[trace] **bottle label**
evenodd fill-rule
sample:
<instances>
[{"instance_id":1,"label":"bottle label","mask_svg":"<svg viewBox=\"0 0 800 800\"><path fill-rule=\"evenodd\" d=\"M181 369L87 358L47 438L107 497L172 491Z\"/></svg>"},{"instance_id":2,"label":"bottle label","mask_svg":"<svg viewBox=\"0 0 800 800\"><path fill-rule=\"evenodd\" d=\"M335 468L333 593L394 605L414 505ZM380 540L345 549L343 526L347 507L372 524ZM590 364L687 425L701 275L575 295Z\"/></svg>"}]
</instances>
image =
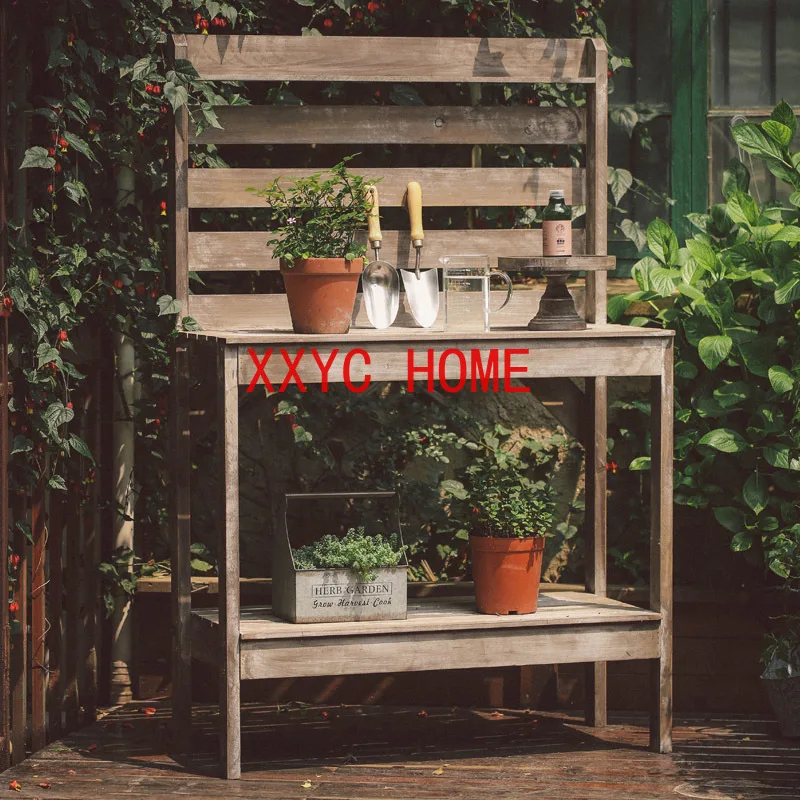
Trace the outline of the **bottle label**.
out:
<instances>
[{"instance_id":1,"label":"bottle label","mask_svg":"<svg viewBox=\"0 0 800 800\"><path fill-rule=\"evenodd\" d=\"M572 256L572 231L570 222L565 220L545 220L543 223L543 256Z\"/></svg>"}]
</instances>

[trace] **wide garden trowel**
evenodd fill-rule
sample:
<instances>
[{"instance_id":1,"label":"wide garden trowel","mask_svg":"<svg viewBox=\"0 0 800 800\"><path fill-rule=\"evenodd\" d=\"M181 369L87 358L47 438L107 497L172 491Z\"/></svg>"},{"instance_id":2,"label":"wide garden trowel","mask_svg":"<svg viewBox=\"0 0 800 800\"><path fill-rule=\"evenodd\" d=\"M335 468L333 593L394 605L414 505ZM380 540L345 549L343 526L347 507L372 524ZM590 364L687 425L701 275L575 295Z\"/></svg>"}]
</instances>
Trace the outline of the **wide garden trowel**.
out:
<instances>
[{"instance_id":1,"label":"wide garden trowel","mask_svg":"<svg viewBox=\"0 0 800 800\"><path fill-rule=\"evenodd\" d=\"M431 327L437 319L439 307L438 269L420 269L421 253L424 237L422 222L422 195L420 183L413 181L407 185L407 206L410 220L411 240L416 252L414 270L399 269L411 313L418 324L425 328Z\"/></svg>"}]
</instances>

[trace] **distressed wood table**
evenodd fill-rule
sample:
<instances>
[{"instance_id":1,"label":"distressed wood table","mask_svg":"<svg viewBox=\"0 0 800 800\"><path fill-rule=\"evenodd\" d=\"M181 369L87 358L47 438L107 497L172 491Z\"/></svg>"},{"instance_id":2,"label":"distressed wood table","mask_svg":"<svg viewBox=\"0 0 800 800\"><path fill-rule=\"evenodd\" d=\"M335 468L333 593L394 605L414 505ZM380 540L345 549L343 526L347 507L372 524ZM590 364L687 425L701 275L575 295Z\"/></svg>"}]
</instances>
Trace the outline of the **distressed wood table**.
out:
<instances>
[{"instance_id":1,"label":"distressed wood table","mask_svg":"<svg viewBox=\"0 0 800 800\"><path fill-rule=\"evenodd\" d=\"M191 659L213 663L220 671L220 735L222 772L231 779L241 776L240 682L249 679L584 662L588 664L586 717L593 726L606 724L606 661L647 658L652 665L651 746L662 753L671 749L672 597L672 332L606 324L606 274L601 268L586 274L585 291L575 293L588 324L584 331L530 331L526 328L542 292L518 290L490 333L464 334L415 328L404 310L393 328L379 332L367 326L360 299L350 333L336 337L293 334L284 295L192 295L188 290L189 273L278 269L265 246L265 231L190 231L190 209L256 207L262 203L245 189L263 185L276 176L308 173L288 165L255 169L190 169L190 145L373 144L476 145L480 144L573 145L583 150L584 168L481 168L473 150L469 167L364 169L365 174L381 178L382 205L401 206L407 180L421 181L425 205L453 208L545 205L551 188L565 189L567 203L586 204L585 229L575 230L576 270L582 268L579 256L606 256L606 178L607 54L602 40L565 40L357 38L346 37L194 36L174 36L174 57L191 61L203 80L501 83L584 83L588 105L578 108L449 106L443 107L264 106L220 108L223 128L192 133L185 109L175 115L172 171L173 293L203 330L179 335L174 348L171 426L173 485L171 518L174 742L178 750L188 747L191 718ZM239 394L266 385L345 383L355 392L368 381L405 381L422 392L434 378L451 391L449 402L457 403L459 389L565 392L581 407L586 457L586 592L544 594L534 615L498 617L475 614L468 600L438 597L411 602L406 621L294 624L274 618L268 607L241 607L239 588ZM606 598L606 466L607 378L635 376L651 378L651 573L649 610ZM214 372L218 426L215 431L221 474L218 514L219 609L192 611L190 572L190 359L194 356ZM426 264L453 252L488 253L494 265L500 256L541 254L541 230L427 230ZM385 232L382 257L399 266L412 266L413 251L407 230ZM582 392L569 378L582 379Z\"/></svg>"}]
</instances>

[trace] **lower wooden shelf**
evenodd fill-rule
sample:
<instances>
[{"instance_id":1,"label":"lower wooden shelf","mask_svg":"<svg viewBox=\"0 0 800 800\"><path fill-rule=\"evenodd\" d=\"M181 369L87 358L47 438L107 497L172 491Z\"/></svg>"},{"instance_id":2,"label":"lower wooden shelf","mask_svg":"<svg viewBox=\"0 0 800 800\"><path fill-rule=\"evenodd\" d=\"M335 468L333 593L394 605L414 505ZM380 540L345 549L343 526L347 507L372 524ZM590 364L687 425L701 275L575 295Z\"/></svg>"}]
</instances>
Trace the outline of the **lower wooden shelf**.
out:
<instances>
[{"instance_id":1,"label":"lower wooden shelf","mask_svg":"<svg viewBox=\"0 0 800 800\"><path fill-rule=\"evenodd\" d=\"M243 606L240 619L241 679L281 678L414 671L659 658L660 614L617 601L583 592L542 592L536 614L516 616L489 616L475 613L472 597L445 597L410 600L407 620L336 623L293 624L272 616L270 606ZM219 665L224 650L217 609L193 610L193 657Z\"/></svg>"}]
</instances>

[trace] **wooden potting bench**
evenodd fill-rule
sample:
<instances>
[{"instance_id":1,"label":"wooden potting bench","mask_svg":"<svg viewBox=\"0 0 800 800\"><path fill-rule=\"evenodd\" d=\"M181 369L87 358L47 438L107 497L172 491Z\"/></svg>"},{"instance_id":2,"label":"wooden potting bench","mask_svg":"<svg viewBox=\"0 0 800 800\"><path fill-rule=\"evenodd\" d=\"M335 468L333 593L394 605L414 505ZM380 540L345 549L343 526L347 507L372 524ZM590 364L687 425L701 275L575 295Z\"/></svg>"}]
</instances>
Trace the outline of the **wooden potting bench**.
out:
<instances>
[{"instance_id":1,"label":"wooden potting bench","mask_svg":"<svg viewBox=\"0 0 800 800\"><path fill-rule=\"evenodd\" d=\"M213 663L221 673L220 728L222 770L231 779L241 775L240 688L241 680L580 662L589 664L587 719L597 727L606 723L606 661L647 658L652 665L651 746L664 753L671 748L672 528L672 338L669 332L606 323L607 215L607 52L602 40L384 38L175 35L174 57L191 61L202 79L249 81L516 83L583 83L588 104L573 108L478 106L243 106L218 109L223 127L194 135L185 109L177 113L173 139L174 291L186 313L198 320L204 330L179 336L174 356L172 564L174 641L172 681L176 748L186 747L191 718L191 657ZM354 347L368 351L372 381L406 381L410 348L419 366L430 349L437 365L444 351L522 350L512 360L526 378L568 388L566 378L582 378L586 459L587 577L585 594L543 593L538 613L526 616L492 617L474 613L468 600L435 598L411 602L406 621L295 625L273 618L268 607L240 607L238 394L258 373L250 350L261 360L266 349L274 352L264 371L276 385L287 373L283 349L306 384L318 384L322 376L310 348L325 362L338 350L327 378L343 382L343 356ZM284 295L190 295L189 271L277 270L265 247L265 232L190 231L189 209L258 207L263 203L245 189L262 186L278 174L299 175L291 164L261 169L189 169L190 144L376 144L582 144L584 168L518 168L444 167L368 169L364 173L379 177L382 206L401 206L407 181L420 180L426 207L545 206L551 189L564 188L567 203L586 205L585 231L576 231L576 268L586 269L585 312L589 325L585 331L531 332L525 327L538 301L535 292L520 292L490 334L457 334L411 327L404 316L388 331L371 330L360 310L349 334L325 337L293 334ZM606 465L607 377L649 376L652 384L650 608L642 609L606 598ZM212 612L191 609L190 556L190 357L216 369L217 443L221 467L218 507L219 609ZM427 230L423 260L430 266L447 253L488 253L492 257L541 255L541 230ZM414 262L407 231L386 231L381 257L403 267ZM352 359L352 382L359 382L366 371L361 357ZM458 375L458 358L448 357L444 375L453 383Z\"/></svg>"}]
</instances>

